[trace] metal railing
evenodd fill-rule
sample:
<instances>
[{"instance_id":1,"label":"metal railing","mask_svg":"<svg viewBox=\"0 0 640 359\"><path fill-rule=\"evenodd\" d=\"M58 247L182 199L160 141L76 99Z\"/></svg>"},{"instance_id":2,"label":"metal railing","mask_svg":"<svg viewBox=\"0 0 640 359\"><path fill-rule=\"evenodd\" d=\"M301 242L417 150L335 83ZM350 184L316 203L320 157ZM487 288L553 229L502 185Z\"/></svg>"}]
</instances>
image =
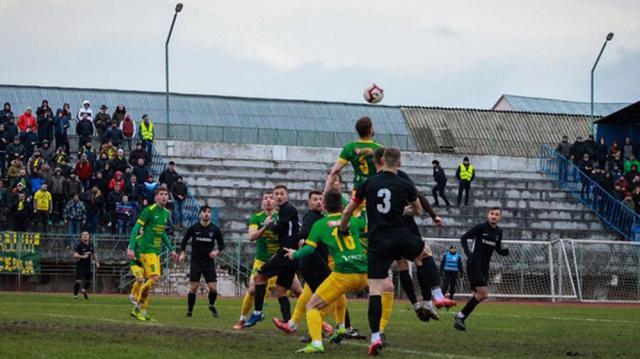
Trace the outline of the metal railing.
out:
<instances>
[{"instance_id":1,"label":"metal railing","mask_svg":"<svg viewBox=\"0 0 640 359\"><path fill-rule=\"evenodd\" d=\"M628 240L639 240L637 232L640 227L640 215L636 214L634 210L623 204L584 173L572 162L557 152L550 145L543 145L541 149L539 168L541 172L558 180L560 187L570 192L577 200L597 214L599 218Z\"/></svg>"}]
</instances>

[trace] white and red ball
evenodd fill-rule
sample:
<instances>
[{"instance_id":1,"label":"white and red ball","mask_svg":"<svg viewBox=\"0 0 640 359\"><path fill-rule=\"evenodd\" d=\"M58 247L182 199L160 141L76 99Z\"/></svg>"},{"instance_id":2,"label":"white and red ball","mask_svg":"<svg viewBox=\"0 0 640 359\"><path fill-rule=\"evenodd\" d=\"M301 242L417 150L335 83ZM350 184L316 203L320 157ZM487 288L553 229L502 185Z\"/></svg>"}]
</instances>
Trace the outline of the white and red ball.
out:
<instances>
[{"instance_id":1,"label":"white and red ball","mask_svg":"<svg viewBox=\"0 0 640 359\"><path fill-rule=\"evenodd\" d=\"M363 96L365 100L366 101L373 104L381 102L384 96L384 89L374 83L367 87L364 91Z\"/></svg>"}]
</instances>

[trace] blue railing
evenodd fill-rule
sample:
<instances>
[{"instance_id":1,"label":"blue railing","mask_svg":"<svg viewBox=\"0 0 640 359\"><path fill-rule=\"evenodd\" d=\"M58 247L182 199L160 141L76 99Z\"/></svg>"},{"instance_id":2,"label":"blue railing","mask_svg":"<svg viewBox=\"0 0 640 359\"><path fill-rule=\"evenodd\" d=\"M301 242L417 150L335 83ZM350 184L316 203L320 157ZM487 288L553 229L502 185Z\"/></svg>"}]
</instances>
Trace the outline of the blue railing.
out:
<instances>
[{"instance_id":1,"label":"blue railing","mask_svg":"<svg viewBox=\"0 0 640 359\"><path fill-rule=\"evenodd\" d=\"M541 151L539 169L541 172L558 180L560 187L568 191L585 206L589 208L595 213L606 223L612 228L628 240L640 240L637 233L640 228L640 215L636 214L634 210L625 205L614 197L584 173L572 162L557 152L550 145L543 145Z\"/></svg>"}]
</instances>

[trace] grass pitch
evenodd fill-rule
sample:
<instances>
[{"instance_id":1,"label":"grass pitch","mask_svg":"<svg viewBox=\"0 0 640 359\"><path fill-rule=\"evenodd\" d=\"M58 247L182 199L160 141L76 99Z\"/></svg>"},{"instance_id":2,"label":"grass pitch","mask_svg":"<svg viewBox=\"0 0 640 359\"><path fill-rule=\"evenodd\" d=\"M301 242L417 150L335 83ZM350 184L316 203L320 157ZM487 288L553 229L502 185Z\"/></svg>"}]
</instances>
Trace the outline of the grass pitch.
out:
<instances>
[{"instance_id":1,"label":"grass pitch","mask_svg":"<svg viewBox=\"0 0 640 359\"><path fill-rule=\"evenodd\" d=\"M277 302L271 299L265 313L267 319L256 326L239 332L231 328L239 316L240 299L220 299L217 305L221 317L215 320L206 308L207 298L199 295L193 318L185 318L186 298L153 296L149 312L159 321L153 323L137 322L128 315L131 308L126 296L92 295L89 301L72 299L70 294L0 293L0 358L198 358L278 358L303 357L293 351L304 346L298 338L307 331L304 322L297 336L289 336L276 330L269 318L279 314ZM467 332L455 331L452 326L454 310L441 312L442 319L438 322L419 322L406 301L396 301L387 334L391 346L382 351L382 358L437 357L459 358L532 357L538 358L576 356L581 357L640 357L640 306L570 305L566 304L496 303L481 304L467 322ZM339 346L326 343L324 357L341 358L366 357L367 341L351 340ZM350 301L349 308L354 325L364 333L368 333L366 301Z\"/></svg>"}]
</instances>

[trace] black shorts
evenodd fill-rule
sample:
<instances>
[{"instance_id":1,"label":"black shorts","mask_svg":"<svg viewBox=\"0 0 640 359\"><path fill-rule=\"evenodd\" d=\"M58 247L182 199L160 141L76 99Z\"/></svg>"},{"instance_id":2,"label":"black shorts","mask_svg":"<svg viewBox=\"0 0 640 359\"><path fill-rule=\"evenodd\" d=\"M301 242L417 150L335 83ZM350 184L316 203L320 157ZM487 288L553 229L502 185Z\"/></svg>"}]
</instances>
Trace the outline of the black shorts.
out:
<instances>
[{"instance_id":1,"label":"black shorts","mask_svg":"<svg viewBox=\"0 0 640 359\"><path fill-rule=\"evenodd\" d=\"M486 287L487 285L488 273L488 269L484 269L481 265L473 264L475 263L471 263L467 265L467 274L470 284L472 290L474 291L478 287Z\"/></svg>"},{"instance_id":2,"label":"black shorts","mask_svg":"<svg viewBox=\"0 0 640 359\"><path fill-rule=\"evenodd\" d=\"M278 252L269 259L257 272L269 278L277 276L276 284L282 287L289 289L293 282L297 268L297 261L286 258L279 252Z\"/></svg>"},{"instance_id":3,"label":"black shorts","mask_svg":"<svg viewBox=\"0 0 640 359\"><path fill-rule=\"evenodd\" d=\"M197 263L192 261L190 265L190 269L189 278L190 282L199 282L202 275L204 278L206 283L217 282L217 277L215 267L215 263L213 260L205 263Z\"/></svg>"},{"instance_id":4,"label":"black shorts","mask_svg":"<svg viewBox=\"0 0 640 359\"><path fill-rule=\"evenodd\" d=\"M409 260L413 260L421 254L425 245L423 240L418 236L403 228L404 229L393 229L374 233L369 235L368 260L368 278L375 279L385 279L388 275L388 271L393 261L403 258Z\"/></svg>"},{"instance_id":5,"label":"black shorts","mask_svg":"<svg viewBox=\"0 0 640 359\"><path fill-rule=\"evenodd\" d=\"M76 266L75 269L75 277L76 281L80 280L91 281L92 278L92 274L91 267L85 266Z\"/></svg>"},{"instance_id":6,"label":"black shorts","mask_svg":"<svg viewBox=\"0 0 640 359\"><path fill-rule=\"evenodd\" d=\"M305 281L309 286L313 293L331 273L331 271L327 264L320 264L312 267L306 267L301 268L301 272L303 277Z\"/></svg>"}]
</instances>

